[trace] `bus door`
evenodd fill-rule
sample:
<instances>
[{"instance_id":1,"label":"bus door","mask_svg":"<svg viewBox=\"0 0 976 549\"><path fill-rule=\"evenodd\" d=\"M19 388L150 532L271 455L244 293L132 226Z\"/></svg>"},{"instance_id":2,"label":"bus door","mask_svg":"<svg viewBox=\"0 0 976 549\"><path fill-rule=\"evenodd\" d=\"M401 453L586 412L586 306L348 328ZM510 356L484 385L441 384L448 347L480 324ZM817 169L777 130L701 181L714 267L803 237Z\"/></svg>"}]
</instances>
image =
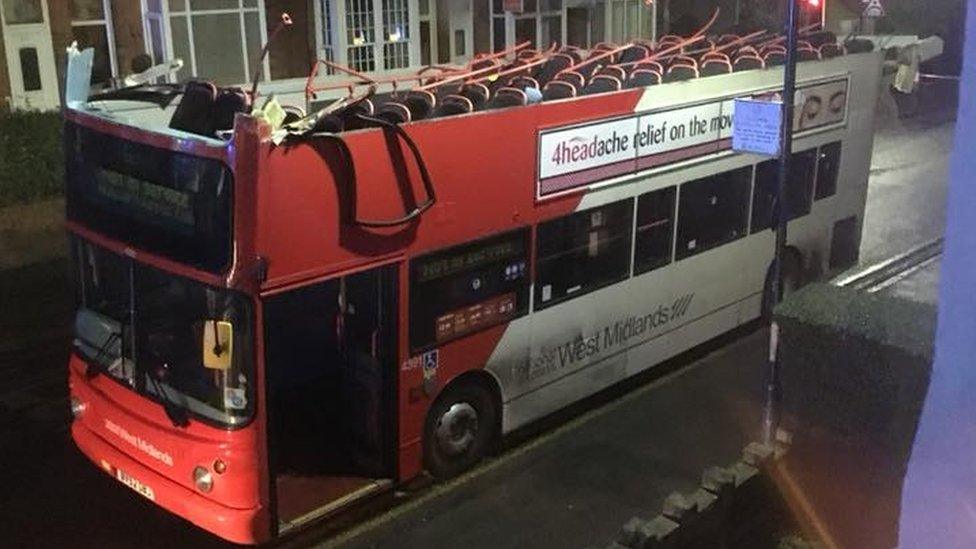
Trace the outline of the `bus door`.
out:
<instances>
[{"instance_id":1,"label":"bus door","mask_svg":"<svg viewBox=\"0 0 976 549\"><path fill-rule=\"evenodd\" d=\"M397 265L391 265L308 286L271 297L265 302L266 364L270 463L279 529L284 530L329 513L391 483L394 474L397 325Z\"/></svg>"}]
</instances>

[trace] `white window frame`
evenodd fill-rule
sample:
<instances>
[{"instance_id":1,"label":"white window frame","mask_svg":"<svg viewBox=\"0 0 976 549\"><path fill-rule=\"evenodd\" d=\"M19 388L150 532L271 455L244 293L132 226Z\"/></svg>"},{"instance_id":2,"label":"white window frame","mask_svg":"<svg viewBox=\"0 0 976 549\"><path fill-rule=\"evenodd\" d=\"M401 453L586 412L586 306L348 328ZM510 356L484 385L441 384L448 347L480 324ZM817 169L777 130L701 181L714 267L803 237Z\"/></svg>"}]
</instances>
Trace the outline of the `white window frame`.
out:
<instances>
[{"instance_id":1,"label":"white window frame","mask_svg":"<svg viewBox=\"0 0 976 549\"><path fill-rule=\"evenodd\" d=\"M172 17L184 17L186 21L190 59L184 59L184 66L193 77L204 76L197 73L197 64L193 34L192 15L206 15L237 14L239 20L241 41L240 45L244 61L244 70L245 80L236 84L247 84L254 79L250 65L251 57L247 50L246 30L244 17L245 13L257 13L259 18L260 42L262 47L268 42L265 0L256 0L256 7L244 7L244 0L237 0L238 8L212 9L192 9L192 0L184 0L185 10L172 12L169 7L169 0L157 0L161 8L161 13L150 12L148 4L151 0L141 0L146 53L152 56L151 34L149 28L150 19L160 21L164 42L164 60L170 60L174 52L171 22ZM263 60L261 81L268 81L270 77L270 65L268 57ZM171 76L169 81L174 81L176 76Z\"/></svg>"},{"instance_id":2,"label":"white window frame","mask_svg":"<svg viewBox=\"0 0 976 549\"><path fill-rule=\"evenodd\" d=\"M424 22L428 23L430 46L430 65L437 65L439 62L437 20L437 5L436 0L428 0L428 14L423 14L419 12L419 0L415 2L417 13L417 44L418 52L416 60L417 65L422 65L421 52L421 48L420 23Z\"/></svg>"},{"instance_id":3,"label":"white window frame","mask_svg":"<svg viewBox=\"0 0 976 549\"><path fill-rule=\"evenodd\" d=\"M111 74L112 78L117 78L119 72L115 40L114 28L112 18L112 10L110 0L101 0L103 11L103 19L95 19L77 20L72 17L71 24L71 28L91 26L104 26L108 44Z\"/></svg>"},{"instance_id":4,"label":"white window frame","mask_svg":"<svg viewBox=\"0 0 976 549\"><path fill-rule=\"evenodd\" d=\"M319 59L330 59L327 54L330 47L332 51L332 61L349 67L348 47L355 47L348 42L346 28L346 0L314 0L316 51ZM408 31L408 39L404 41L408 46L408 62L405 68L384 70L383 45L389 43L382 39L383 19L383 0L365 0L372 3L372 11L374 34L376 38L372 44L375 73L394 72L418 67L420 63L420 23L419 4L418 0L402 0L407 3ZM436 63L436 33L435 0L430 0L430 13L423 19L431 21L432 47L432 62ZM331 39L331 45L325 39L327 31ZM331 20L327 25L326 14L331 15Z\"/></svg>"},{"instance_id":5,"label":"white window frame","mask_svg":"<svg viewBox=\"0 0 976 549\"><path fill-rule=\"evenodd\" d=\"M643 38L656 41L656 16L657 2L653 2L649 10L642 0L608 0L604 3L605 7L605 31L604 35L607 42L621 43L638 38ZM638 19L636 27L640 34L649 17L650 31L650 36L619 36L614 33L613 24L613 7L618 5L622 7L624 16L622 33L629 26L628 21L629 13L627 9L628 4L634 3L635 1L637 6Z\"/></svg>"},{"instance_id":6,"label":"white window frame","mask_svg":"<svg viewBox=\"0 0 976 549\"><path fill-rule=\"evenodd\" d=\"M516 20L535 19L535 44L532 46L539 50L544 50L550 47L552 43L544 44L540 43L543 32L543 20L548 17L558 16L560 20L560 45L564 45L567 29L567 0L560 0L560 9L543 11L539 9L545 0L536 0L536 11L529 13L516 13L505 11L498 13L493 11L494 6L492 3L491 23L489 30L491 51L495 51L516 45ZM505 21L505 44L499 49L495 43L494 28L495 20L504 17Z\"/></svg>"}]
</instances>

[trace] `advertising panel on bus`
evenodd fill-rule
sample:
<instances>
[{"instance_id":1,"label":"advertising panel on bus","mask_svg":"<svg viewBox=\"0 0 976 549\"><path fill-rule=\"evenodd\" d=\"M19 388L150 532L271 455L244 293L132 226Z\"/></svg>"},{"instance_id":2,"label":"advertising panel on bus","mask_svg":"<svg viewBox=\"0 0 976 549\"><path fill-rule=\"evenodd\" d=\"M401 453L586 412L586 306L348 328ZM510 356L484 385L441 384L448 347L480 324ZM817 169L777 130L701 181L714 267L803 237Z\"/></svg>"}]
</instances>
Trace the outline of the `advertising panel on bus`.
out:
<instances>
[{"instance_id":1,"label":"advertising panel on bus","mask_svg":"<svg viewBox=\"0 0 976 549\"><path fill-rule=\"evenodd\" d=\"M584 189L593 184L616 177L661 167L731 149L734 97L723 97L706 102L659 111L641 112L625 117L541 130L538 135L538 173L536 196L540 200ZM798 134L842 126L846 123L849 76L801 86L797 94L803 102L797 111L793 130ZM768 96L778 90L765 90L750 97Z\"/></svg>"}]
</instances>

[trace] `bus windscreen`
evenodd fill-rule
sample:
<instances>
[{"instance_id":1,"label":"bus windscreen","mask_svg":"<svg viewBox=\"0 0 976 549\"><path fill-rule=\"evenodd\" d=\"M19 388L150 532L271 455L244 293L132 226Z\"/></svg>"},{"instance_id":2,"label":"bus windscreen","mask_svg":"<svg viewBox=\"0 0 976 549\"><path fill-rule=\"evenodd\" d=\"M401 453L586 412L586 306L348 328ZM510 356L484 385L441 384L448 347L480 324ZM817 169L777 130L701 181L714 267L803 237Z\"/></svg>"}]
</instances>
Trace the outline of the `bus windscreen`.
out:
<instances>
[{"instance_id":1,"label":"bus windscreen","mask_svg":"<svg viewBox=\"0 0 976 549\"><path fill-rule=\"evenodd\" d=\"M107 236L121 240L131 245L210 272L220 272L228 268L231 252L232 187L233 179L228 168L220 161L154 147L104 134L67 122L65 129L67 215L69 219Z\"/></svg>"}]
</instances>

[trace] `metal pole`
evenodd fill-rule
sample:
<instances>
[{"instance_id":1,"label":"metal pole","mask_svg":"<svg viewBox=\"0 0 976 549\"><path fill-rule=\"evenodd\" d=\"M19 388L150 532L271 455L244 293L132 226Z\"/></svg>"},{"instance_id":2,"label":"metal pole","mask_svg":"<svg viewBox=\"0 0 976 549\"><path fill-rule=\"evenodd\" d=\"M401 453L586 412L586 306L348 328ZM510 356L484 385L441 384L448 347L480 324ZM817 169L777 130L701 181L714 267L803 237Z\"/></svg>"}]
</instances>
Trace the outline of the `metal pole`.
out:
<instances>
[{"instance_id":1,"label":"metal pole","mask_svg":"<svg viewBox=\"0 0 976 549\"><path fill-rule=\"evenodd\" d=\"M780 132L780 154L773 217L776 227L775 249L768 294L765 302L775 305L780 301L781 265L786 242L788 210L784 201L786 194L785 189L789 175L792 146L797 53L798 17L798 0L787 0L788 6L787 10L786 45L787 53L784 71L784 83L782 101L782 118ZM763 440L769 445L774 441L779 422L779 412L781 397L779 357L778 352L779 329L777 323L770 317L770 339L764 383Z\"/></svg>"}]
</instances>

